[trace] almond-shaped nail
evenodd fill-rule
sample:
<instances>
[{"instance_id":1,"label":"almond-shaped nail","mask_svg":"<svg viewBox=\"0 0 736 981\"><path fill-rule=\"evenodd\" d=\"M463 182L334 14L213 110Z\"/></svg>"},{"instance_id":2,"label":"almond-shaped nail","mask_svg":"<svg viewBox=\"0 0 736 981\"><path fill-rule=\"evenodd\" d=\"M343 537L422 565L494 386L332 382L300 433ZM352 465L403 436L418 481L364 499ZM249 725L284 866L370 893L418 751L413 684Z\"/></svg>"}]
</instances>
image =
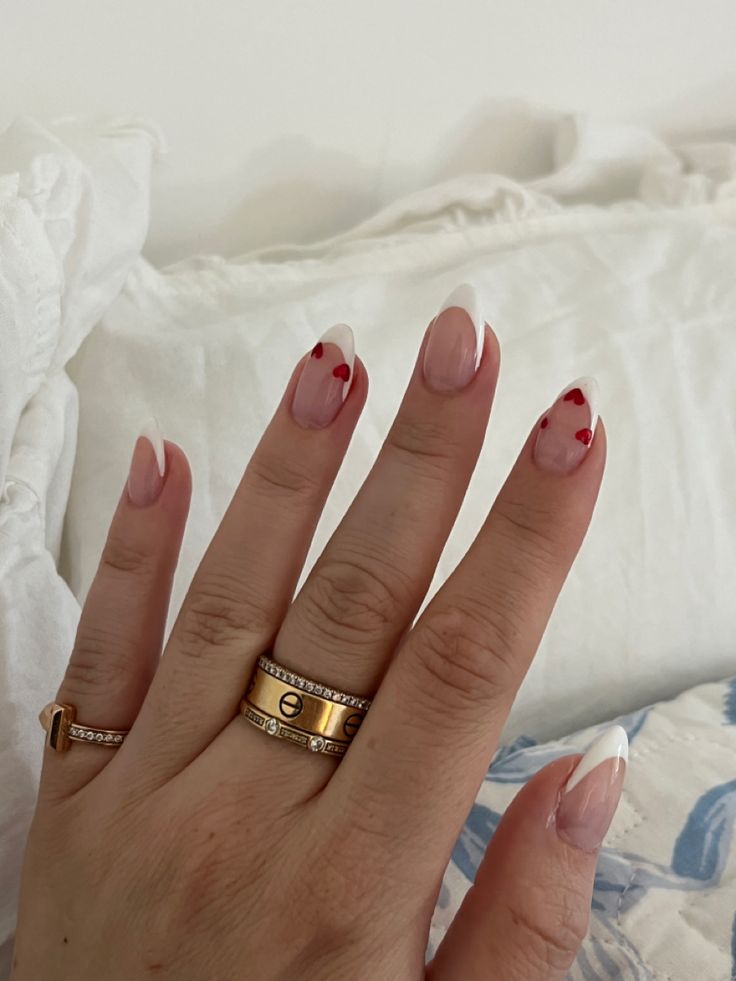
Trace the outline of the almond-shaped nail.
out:
<instances>
[{"instance_id":1,"label":"almond-shaped nail","mask_svg":"<svg viewBox=\"0 0 736 981\"><path fill-rule=\"evenodd\" d=\"M570 844L585 851L594 851L599 848L611 823L621 796L628 759L628 739L626 731L619 725L606 729L593 743L570 776L562 793L556 816L556 825L559 835Z\"/></svg>"},{"instance_id":2,"label":"almond-shaped nail","mask_svg":"<svg viewBox=\"0 0 736 981\"><path fill-rule=\"evenodd\" d=\"M439 393L449 393L459 391L466 387L474 377L481 359L484 339L484 321L481 315L478 295L470 284L465 283L456 288L446 300L431 325L423 362L423 373L427 386Z\"/></svg>"},{"instance_id":3,"label":"almond-shaped nail","mask_svg":"<svg viewBox=\"0 0 736 981\"><path fill-rule=\"evenodd\" d=\"M564 390L541 420L533 452L535 463L544 471L559 474L569 474L576 470L588 453L594 439L598 416L599 390L594 378L579 378Z\"/></svg>"},{"instance_id":4,"label":"almond-shaped nail","mask_svg":"<svg viewBox=\"0 0 736 981\"><path fill-rule=\"evenodd\" d=\"M292 414L297 423L304 428L317 429L325 428L333 421L348 395L353 379L355 354L353 333L350 327L344 324L338 324L327 330L314 347L304 365L294 393L292 404Z\"/></svg>"},{"instance_id":5,"label":"almond-shaped nail","mask_svg":"<svg viewBox=\"0 0 736 981\"><path fill-rule=\"evenodd\" d=\"M143 428L135 444L128 477L127 490L129 498L134 505L141 507L149 506L157 500L163 487L166 465L164 443L156 421L152 419Z\"/></svg>"}]
</instances>

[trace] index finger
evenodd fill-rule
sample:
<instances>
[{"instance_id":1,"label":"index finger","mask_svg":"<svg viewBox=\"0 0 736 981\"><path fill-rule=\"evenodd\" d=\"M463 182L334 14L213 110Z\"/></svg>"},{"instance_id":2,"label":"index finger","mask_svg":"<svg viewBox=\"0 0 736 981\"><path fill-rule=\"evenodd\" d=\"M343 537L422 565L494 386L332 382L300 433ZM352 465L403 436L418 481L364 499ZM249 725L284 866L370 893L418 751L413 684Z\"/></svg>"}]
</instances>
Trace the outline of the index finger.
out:
<instances>
[{"instance_id":1,"label":"index finger","mask_svg":"<svg viewBox=\"0 0 736 981\"><path fill-rule=\"evenodd\" d=\"M400 649L347 756L326 791L326 805L333 794L342 793L361 810L360 820L345 807L345 819L367 829L367 817L380 825L381 841L400 844L403 856L421 862L442 852L448 856L495 750L512 702L536 651L558 595L587 530L602 478L606 450L603 426L596 428L595 383L581 380L568 387L536 425L469 552L428 607Z\"/></svg>"}]
</instances>

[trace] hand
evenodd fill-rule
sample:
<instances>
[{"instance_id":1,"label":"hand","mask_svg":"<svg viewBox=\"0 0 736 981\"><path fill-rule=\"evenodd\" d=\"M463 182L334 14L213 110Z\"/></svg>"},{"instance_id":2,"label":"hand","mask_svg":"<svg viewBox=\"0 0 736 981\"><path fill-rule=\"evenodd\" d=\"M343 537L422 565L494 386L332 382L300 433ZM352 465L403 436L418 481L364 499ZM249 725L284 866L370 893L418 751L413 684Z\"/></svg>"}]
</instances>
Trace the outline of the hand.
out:
<instances>
[{"instance_id":1,"label":"hand","mask_svg":"<svg viewBox=\"0 0 736 981\"><path fill-rule=\"evenodd\" d=\"M502 727L588 525L604 467L605 439L585 383L573 384L535 426L473 546L417 622L412 626L460 506L484 437L499 366L499 347L491 329L462 310L466 287L430 325L399 413L364 485L295 600L293 595L314 529L367 395L366 369L353 356L349 329L333 329L298 366L195 576L161 659L168 600L189 505L190 475L181 449L140 438L56 701L76 706L79 724L131 731L120 749L72 742L67 753L46 748L39 798L25 858L13 978L17 981L135 981L139 979L291 981L430 978L434 981L531 981L563 978L586 931L597 850L615 808L624 771L615 742L590 755L566 789L579 758L561 759L538 774L512 804L489 848L473 887L431 965L424 966L430 918L451 850L496 748ZM238 713L258 656L267 650L280 664L341 690L377 697L343 760L271 738Z\"/></svg>"}]
</instances>

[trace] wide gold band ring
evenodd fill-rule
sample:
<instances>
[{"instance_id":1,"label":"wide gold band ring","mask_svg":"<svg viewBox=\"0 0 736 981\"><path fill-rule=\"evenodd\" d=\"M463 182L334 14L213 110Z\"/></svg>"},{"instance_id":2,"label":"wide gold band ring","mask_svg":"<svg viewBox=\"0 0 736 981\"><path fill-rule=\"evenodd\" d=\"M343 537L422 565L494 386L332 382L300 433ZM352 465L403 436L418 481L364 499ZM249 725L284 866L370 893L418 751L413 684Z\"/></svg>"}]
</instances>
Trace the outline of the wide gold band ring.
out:
<instances>
[{"instance_id":1,"label":"wide gold band ring","mask_svg":"<svg viewBox=\"0 0 736 981\"><path fill-rule=\"evenodd\" d=\"M115 749L120 747L128 734L128 730L114 730L85 726L76 722L76 708L70 705L52 702L45 706L39 716L39 720L46 733L46 745L58 752L69 750L71 741L87 742Z\"/></svg>"},{"instance_id":2,"label":"wide gold band ring","mask_svg":"<svg viewBox=\"0 0 736 981\"><path fill-rule=\"evenodd\" d=\"M339 756L344 754L359 728L371 704L370 699L344 692L302 676L282 666L266 655L260 655L248 690L241 703L240 710L247 720L270 735L287 740L310 750Z\"/></svg>"}]
</instances>

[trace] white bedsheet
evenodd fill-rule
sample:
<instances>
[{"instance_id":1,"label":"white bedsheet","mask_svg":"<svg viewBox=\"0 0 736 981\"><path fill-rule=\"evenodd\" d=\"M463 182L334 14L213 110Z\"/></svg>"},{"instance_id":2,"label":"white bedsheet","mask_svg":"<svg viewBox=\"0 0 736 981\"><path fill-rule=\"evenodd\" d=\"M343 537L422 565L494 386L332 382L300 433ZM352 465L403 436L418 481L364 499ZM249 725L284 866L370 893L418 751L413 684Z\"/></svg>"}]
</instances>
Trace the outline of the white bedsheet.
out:
<instances>
[{"instance_id":1,"label":"white bedsheet","mask_svg":"<svg viewBox=\"0 0 736 981\"><path fill-rule=\"evenodd\" d=\"M0 947L10 934L22 842L29 818L41 755L36 712L54 691L68 655L81 599L88 587L138 428L151 411L189 454L195 472L195 499L174 600L178 601L294 362L330 322L347 319L356 329L358 348L374 378L374 392L312 552L321 547L369 466L397 403L423 329L448 291L462 278L474 281L504 346L504 367L491 434L465 507L437 575L441 582L467 544L536 414L576 374L598 374L610 446L608 474L596 520L516 709L507 734L557 735L732 672L736 461L735 337L736 283L736 148L706 145L676 154L643 132L561 119L557 135L558 171L546 180L524 186L489 174L463 178L404 199L347 236L310 249L287 249L237 262L200 258L159 273L138 258L148 218L148 180L155 135L137 123L92 129L69 123L51 130L21 123L0 139L0 672ZM64 366L103 313L70 368L72 384ZM55 570L58 554L71 591ZM76 399L81 409L75 459Z\"/></svg>"}]
</instances>

